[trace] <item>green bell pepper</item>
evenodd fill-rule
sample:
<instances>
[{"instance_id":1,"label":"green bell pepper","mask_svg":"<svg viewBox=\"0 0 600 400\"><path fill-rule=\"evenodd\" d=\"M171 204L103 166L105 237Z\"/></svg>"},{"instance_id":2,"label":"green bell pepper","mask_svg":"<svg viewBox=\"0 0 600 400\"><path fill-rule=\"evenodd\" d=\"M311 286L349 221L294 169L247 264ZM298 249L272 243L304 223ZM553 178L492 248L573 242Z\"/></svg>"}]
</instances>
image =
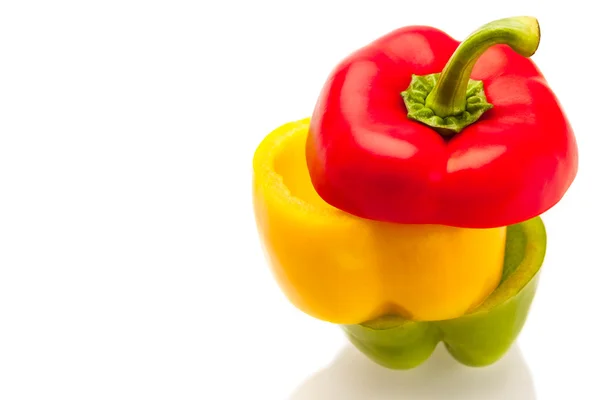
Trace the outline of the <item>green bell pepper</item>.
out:
<instances>
[{"instance_id":1,"label":"green bell pepper","mask_svg":"<svg viewBox=\"0 0 600 400\"><path fill-rule=\"evenodd\" d=\"M509 226L507 230L506 249L502 280L496 290L479 306L471 312L455 319L421 322L406 320L396 316L386 316L361 324L342 326L350 341L369 358L382 366L394 369L408 369L416 367L428 359L440 341L444 343L449 352L457 361L469 366L487 366L499 360L509 349L519 334L525 322L536 291L540 269L544 260L546 245L546 232L540 216L527 221Z\"/></svg>"}]
</instances>

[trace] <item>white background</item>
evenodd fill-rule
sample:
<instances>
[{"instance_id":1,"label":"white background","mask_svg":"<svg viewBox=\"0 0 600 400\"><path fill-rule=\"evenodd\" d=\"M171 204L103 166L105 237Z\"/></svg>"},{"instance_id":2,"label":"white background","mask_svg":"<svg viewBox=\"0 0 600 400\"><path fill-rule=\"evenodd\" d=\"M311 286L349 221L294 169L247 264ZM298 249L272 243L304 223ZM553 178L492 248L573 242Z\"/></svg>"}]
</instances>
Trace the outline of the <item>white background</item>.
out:
<instances>
[{"instance_id":1,"label":"white background","mask_svg":"<svg viewBox=\"0 0 600 400\"><path fill-rule=\"evenodd\" d=\"M600 293L598 168L600 164L598 20L590 0L561 2L535 1L292 1L10 1L0 2L0 399L318 399L600 399L598 380L600 349L598 315ZM334 65L351 51L402 25L431 24L459 38L492 19L523 14L539 17L543 42L534 58L559 97L573 125L580 147L580 173L564 200L545 216L550 242L539 291L517 346L501 362L485 370L457 366L440 347L428 364L409 372L388 371L372 364L349 345L337 327L302 314L287 302L272 278L257 239L251 205L251 158L262 137L282 123L309 116L322 83Z\"/></svg>"}]
</instances>

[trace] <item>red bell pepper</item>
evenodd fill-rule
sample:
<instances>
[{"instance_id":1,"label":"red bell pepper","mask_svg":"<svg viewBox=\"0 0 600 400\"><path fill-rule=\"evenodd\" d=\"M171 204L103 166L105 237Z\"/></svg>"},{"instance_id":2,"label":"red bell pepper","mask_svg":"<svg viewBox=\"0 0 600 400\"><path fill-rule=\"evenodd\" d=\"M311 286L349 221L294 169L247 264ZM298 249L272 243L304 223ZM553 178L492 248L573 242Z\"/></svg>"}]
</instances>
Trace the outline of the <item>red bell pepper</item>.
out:
<instances>
[{"instance_id":1,"label":"red bell pepper","mask_svg":"<svg viewBox=\"0 0 600 400\"><path fill-rule=\"evenodd\" d=\"M576 175L578 159L576 143L571 127L558 101L543 76L529 57L536 51L539 41L539 27L535 18L520 17L496 21L482 27L460 44L444 32L430 27L416 26L399 29L356 51L337 66L325 84L312 116L306 148L306 156L312 183L319 195L334 207L364 218L397 223L438 224L460 227L487 228L511 225L534 217L549 209L561 199Z\"/></svg>"}]
</instances>

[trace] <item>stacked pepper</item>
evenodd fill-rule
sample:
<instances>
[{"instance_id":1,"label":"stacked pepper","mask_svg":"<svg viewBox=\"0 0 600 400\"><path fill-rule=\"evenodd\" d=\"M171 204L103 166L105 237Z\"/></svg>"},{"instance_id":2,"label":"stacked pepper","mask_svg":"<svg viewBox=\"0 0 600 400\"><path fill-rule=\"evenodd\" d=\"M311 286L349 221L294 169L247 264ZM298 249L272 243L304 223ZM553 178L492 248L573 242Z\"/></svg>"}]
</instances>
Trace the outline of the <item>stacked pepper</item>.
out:
<instances>
[{"instance_id":1,"label":"stacked pepper","mask_svg":"<svg viewBox=\"0 0 600 400\"><path fill-rule=\"evenodd\" d=\"M436 28L417 26L401 28L352 53L335 68L324 85L311 118L286 124L265 137L254 156L254 203L257 226L275 276L290 301L307 314L342 326L352 343L373 360L390 368L412 368L426 360L441 340L459 362L477 367L494 363L508 350L523 326L534 295L545 251L546 237L540 215L560 201L577 174L577 148L572 129L558 101L535 64L529 58L538 48L540 33L536 18L516 17L490 22L459 43Z\"/></svg>"}]
</instances>

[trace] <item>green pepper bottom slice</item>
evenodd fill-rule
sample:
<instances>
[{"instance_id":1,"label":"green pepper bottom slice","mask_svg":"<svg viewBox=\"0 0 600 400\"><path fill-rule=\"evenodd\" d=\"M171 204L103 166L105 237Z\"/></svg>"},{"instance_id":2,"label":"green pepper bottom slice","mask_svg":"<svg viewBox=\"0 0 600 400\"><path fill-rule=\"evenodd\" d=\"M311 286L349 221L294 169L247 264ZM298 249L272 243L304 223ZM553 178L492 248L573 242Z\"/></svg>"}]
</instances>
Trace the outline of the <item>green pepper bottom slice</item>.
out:
<instances>
[{"instance_id":1,"label":"green pepper bottom slice","mask_svg":"<svg viewBox=\"0 0 600 400\"><path fill-rule=\"evenodd\" d=\"M502 280L494 292L479 306L468 314L450 320L422 322L406 320L396 316L385 316L362 324L342 326L350 341L363 353L378 364L391 369L408 369L416 367L428 359L439 342L443 341L451 355L460 363L470 366L487 366L499 360L509 349L519 334L526 320L537 286L540 269L544 259L546 247L546 232L540 216L524 222L509 226L507 230L506 249Z\"/></svg>"}]
</instances>

